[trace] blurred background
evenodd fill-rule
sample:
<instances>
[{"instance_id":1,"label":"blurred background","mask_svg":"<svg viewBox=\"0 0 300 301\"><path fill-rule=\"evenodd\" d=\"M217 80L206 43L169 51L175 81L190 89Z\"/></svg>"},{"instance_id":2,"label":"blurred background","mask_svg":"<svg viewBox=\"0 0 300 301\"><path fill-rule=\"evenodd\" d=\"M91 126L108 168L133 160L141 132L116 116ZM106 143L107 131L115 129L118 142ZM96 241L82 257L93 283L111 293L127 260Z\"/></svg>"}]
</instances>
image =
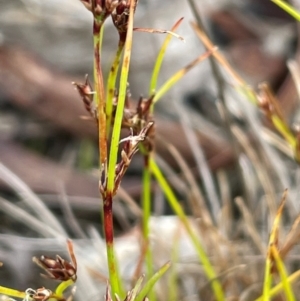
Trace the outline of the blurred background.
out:
<instances>
[{"instance_id":1,"label":"blurred background","mask_svg":"<svg viewBox=\"0 0 300 301\"><path fill-rule=\"evenodd\" d=\"M0 160L22 178L36 193L57 194L58 181L63 184L68 194L75 196L98 197L96 182L83 173L97 166L96 133L93 123L80 118L86 112L71 82L84 82L84 75L92 73L92 17L79 1L72 0L56 1L6 1L1 2L0 23L0 39L1 43L0 62L0 101L1 109L0 138ZM285 13L269 1L225 1L202 1L199 10L203 17L205 25L213 40L226 55L234 68L254 87L262 81L268 81L278 94L288 115L292 114L296 96L294 86L288 82L287 58L294 58L297 46L296 23ZM208 63L204 62L186 75L157 105L157 126L159 135L166 137L179 149L191 166L196 163L184 137L179 139L177 134L180 129L175 102L183 104L190 114L212 171L232 165L234 160L230 144L220 126L222 122L217 109L217 88ZM152 1L140 0L136 14L135 27L169 29L181 17L186 18L177 32L185 38L185 42L174 39L168 49L158 84L163 83L173 74L205 51L190 25L193 17L187 1ZM164 35L135 32L130 78L130 88L133 98L137 99L142 95L148 97L149 83L154 61L163 40ZM106 26L102 61L105 74L112 60L117 43L117 34L109 19ZM135 181L131 180L126 188L134 190ZM163 146L157 145L158 153L164 156ZM231 102L231 109L237 114L238 108ZM2 190L8 188L2 183Z\"/></svg>"},{"instance_id":2,"label":"blurred background","mask_svg":"<svg viewBox=\"0 0 300 301\"><path fill-rule=\"evenodd\" d=\"M10 1L0 0L0 161L2 165L0 175L0 196L15 204L21 204L14 181L14 176L18 177L52 210L67 229L72 228L65 218L71 208L84 231L93 223L99 223L99 211L97 161L97 135L94 123L80 117L87 115L72 82L83 82L87 73L92 79L92 16L78 0L18 0ZM166 173L171 169L178 176L180 172L175 160L170 156L164 141L173 144L183 157L204 191L204 195L212 209L211 200L218 198L223 190L215 183L225 174L228 200L240 195L246 196L251 208L263 193L252 168L248 169L253 189L243 187L240 171L241 157L237 153L220 113L218 87L206 60L189 72L157 105L156 116L157 137L156 150L159 161ZM284 114L290 124L298 120L297 104L298 98L296 89L288 69L287 60L299 59L297 24L288 15L268 0L226 0L212 1L195 1L210 37L228 59L234 69L254 88L263 81L267 81L275 92L282 106ZM174 38L167 51L159 81L160 86L171 76L205 51L189 23L195 19L187 1L177 0L170 1L140 0L136 13L135 27L170 29L179 18L185 17L178 31L185 43ZM148 97L149 83L154 62L165 35L135 32L129 84L132 97L137 100L141 95ZM120 198L131 197L126 206L117 202L115 214L118 235L127 233L138 220L136 204L140 199L142 159L137 154L122 184L125 191L119 193ZM244 130L255 143L243 112L245 108L237 104L237 94L232 89L228 76L222 71L226 84L226 104L232 120ZM8 244L7 235L39 237L32 229L21 227L19 222L10 219L6 213L0 213L0 220L3 245ZM102 56L103 70L107 73L117 45L117 33L109 19L105 28ZM153 186L153 211L156 216L171 214L160 190ZM183 116L187 117L189 126L194 130L196 139L192 144L185 135ZM184 196L185 190L177 176L168 175L179 196ZM27 246L26 255L41 247L39 243L28 243L18 239L18 243ZM203 171L198 168L204 161L212 181L203 180ZM11 250L16 246L11 245L2 251L3 258L11 258ZM77 237L79 233L66 230L69 236ZM295 178L285 177L287 183L295 183ZM198 154L193 153L193 143L197 143ZM282 184L275 192L280 195L284 188ZM292 163L287 158L286 172ZM27 282L21 277L17 277L16 282ZM21 263L10 263L19 269ZM191 208L186 204L187 212L191 213ZM6 168L15 175L11 177ZM70 209L64 202L67 198Z\"/></svg>"}]
</instances>

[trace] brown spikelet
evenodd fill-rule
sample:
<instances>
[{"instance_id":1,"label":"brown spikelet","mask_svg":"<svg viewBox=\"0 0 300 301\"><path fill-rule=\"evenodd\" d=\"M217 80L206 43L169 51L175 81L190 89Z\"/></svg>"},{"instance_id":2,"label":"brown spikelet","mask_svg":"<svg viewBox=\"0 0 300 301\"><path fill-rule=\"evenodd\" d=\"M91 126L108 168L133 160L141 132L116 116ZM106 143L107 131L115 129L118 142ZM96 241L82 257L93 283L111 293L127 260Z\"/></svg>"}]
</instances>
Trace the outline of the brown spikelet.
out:
<instances>
[{"instance_id":1,"label":"brown spikelet","mask_svg":"<svg viewBox=\"0 0 300 301\"><path fill-rule=\"evenodd\" d=\"M97 120L97 111L93 101L93 96L95 92L94 92L90 83L88 79L88 75L86 75L85 82L84 84L80 84L75 82L72 83L76 88L80 95L86 110L93 118L93 119Z\"/></svg>"}]
</instances>

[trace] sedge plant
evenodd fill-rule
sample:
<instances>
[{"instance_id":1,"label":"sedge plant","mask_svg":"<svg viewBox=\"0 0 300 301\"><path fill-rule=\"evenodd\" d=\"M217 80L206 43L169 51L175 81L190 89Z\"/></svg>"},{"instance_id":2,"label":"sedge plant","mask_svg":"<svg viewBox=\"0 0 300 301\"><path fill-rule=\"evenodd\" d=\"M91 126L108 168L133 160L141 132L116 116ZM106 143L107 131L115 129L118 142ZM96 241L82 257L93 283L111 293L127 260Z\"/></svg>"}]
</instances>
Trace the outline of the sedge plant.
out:
<instances>
[{"instance_id":1,"label":"sedge plant","mask_svg":"<svg viewBox=\"0 0 300 301\"><path fill-rule=\"evenodd\" d=\"M192 226L171 186L156 161L154 149L154 106L186 73L211 55L216 56L217 50L216 46L210 46L206 52L200 55L189 64L170 77L161 87L157 87L158 78L167 47L173 36L183 39L174 32L182 22L182 18L172 27L171 31L163 30L134 28L133 24L135 11L137 7L137 0L126 1L112 0L80 0L93 16L93 55L94 59L93 76L93 87L87 76L83 84L74 83L82 99L84 105L91 118L95 123L95 129L98 133L99 159L99 190L103 206L103 224L105 237L110 289L106 294L106 300L124 299L129 300L144 300L148 294L152 300L156 300L155 294L151 293L155 284L171 266L169 262L155 272L149 240L149 222L151 211L151 188L152 176L157 181L172 209L178 217L191 240L201 263L208 282L211 286L214 298L219 301L225 300L224 289L217 272L200 240L198 234ZM136 284L126 297L115 254L114 243L113 201L126 171L134 155L139 149L144 157L143 184L143 221L142 225L146 263L146 282L143 287L141 285L143 278L139 278ZM155 62L150 84L148 97L139 99L135 109L131 105L131 96L128 90L128 83L133 35L134 30L151 33L166 33L167 35ZM62 281L54 293L49 290L20 292L6 288L0 287L0 293L27 300L36 300L37 296L46 295L42 300L65 300L64 292L76 281L76 261L69 243L68 244L69 252L72 259L71 263L67 263L58 256L55 260L44 257L33 260L39 265L46 270L48 276ZM107 79L103 77L101 49L105 22L110 16L119 34L115 55ZM121 137L121 129L127 130L128 136Z\"/></svg>"},{"instance_id":2,"label":"sedge plant","mask_svg":"<svg viewBox=\"0 0 300 301\"><path fill-rule=\"evenodd\" d=\"M30 288L24 291L20 291L6 287L0 286L0 294L2 294L14 298L16 298L28 301L44 301L48 300L53 301L62 301L66 300L65 292L68 288L76 283L77 277L77 264L76 259L73 248L73 243L68 239L67 244L68 251L71 261L67 261L58 255L54 258L42 255L41 258L33 257L33 261L44 270L47 274L42 274L43 277L55 280L60 282L57 286L54 292L44 287L39 288L35 290ZM72 298L72 295L68 296Z\"/></svg>"},{"instance_id":3,"label":"sedge plant","mask_svg":"<svg viewBox=\"0 0 300 301\"><path fill-rule=\"evenodd\" d=\"M210 50L197 58L184 68L176 73L164 84L158 89L156 83L167 46L172 36L180 37L173 32L179 25L182 20L177 21L171 31L135 28L135 30L153 33L164 33L168 34L155 63L150 85L148 98L140 98L135 110L131 108L127 85L131 52L133 32L133 18L137 3L136 1L108 1L104 4L96 1L82 1L85 6L93 13L94 17L93 31L94 35L94 90L87 79L84 85L75 83L87 110L97 123L99 139L100 191L103 202L103 220L106 243L109 275L112 296L118 295L122 296L124 292L114 253L113 234L113 198L117 191L123 176L135 152L140 149L144 157L143 186L143 210L144 216L143 223L144 249L146 253L147 281L160 274L154 274L152 257L149 242L149 220L151 209L151 172L161 187L174 210L181 220L198 252L199 258L203 265L208 279L212 283L212 287L217 300L224 300L222 289L215 272L196 234L189 225L188 221L175 196L155 161L153 153L154 128L153 107L156 102L191 69L210 55L215 50ZM104 22L108 16L111 16L114 24L119 33L119 39L115 57L111 66L106 85L106 90L101 67L101 40ZM127 128L130 132L130 137L120 139L121 128ZM124 144L121 153L121 161L117 163L120 142ZM116 83L122 55L123 59L120 71L120 78L118 88ZM152 294L152 300L156 296Z\"/></svg>"}]
</instances>

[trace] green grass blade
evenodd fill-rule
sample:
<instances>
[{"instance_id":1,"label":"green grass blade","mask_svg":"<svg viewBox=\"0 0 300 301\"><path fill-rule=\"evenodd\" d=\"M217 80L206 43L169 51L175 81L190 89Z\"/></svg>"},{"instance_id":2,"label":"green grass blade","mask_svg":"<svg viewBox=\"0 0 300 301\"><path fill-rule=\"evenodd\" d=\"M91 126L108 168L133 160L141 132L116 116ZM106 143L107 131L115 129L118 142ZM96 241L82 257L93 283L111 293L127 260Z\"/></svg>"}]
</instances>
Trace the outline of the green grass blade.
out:
<instances>
[{"instance_id":1,"label":"green grass blade","mask_svg":"<svg viewBox=\"0 0 300 301\"><path fill-rule=\"evenodd\" d=\"M265 272L263 288L263 301L269 301L270 299L270 291L272 283L272 278L271 269L273 261L273 258L271 250L272 246L277 244L278 242L278 235L280 223L284 205L286 200L287 194L287 190L285 190L284 194L283 194L281 202L274 220L270 235L267 254L265 265Z\"/></svg>"},{"instance_id":2,"label":"green grass blade","mask_svg":"<svg viewBox=\"0 0 300 301\"><path fill-rule=\"evenodd\" d=\"M168 34L165 39L157 57L153 70L150 83L149 91L149 95L152 95L156 90L157 82L159 74L165 53L168 46L173 36L174 35ZM179 19L172 28L171 30L172 32L176 30L182 22L183 18Z\"/></svg>"},{"instance_id":3,"label":"green grass blade","mask_svg":"<svg viewBox=\"0 0 300 301\"><path fill-rule=\"evenodd\" d=\"M271 267L271 263L270 256L267 256L265 264L265 273L263 287L263 301L269 301L270 299L270 291L272 283Z\"/></svg>"},{"instance_id":4,"label":"green grass blade","mask_svg":"<svg viewBox=\"0 0 300 301\"><path fill-rule=\"evenodd\" d=\"M170 79L166 81L160 89L155 94L153 101L153 103L155 103L176 83L189 71L199 63L203 61L205 59L210 55L212 54L212 51L210 50L201 55L185 67L174 74Z\"/></svg>"},{"instance_id":5,"label":"green grass blade","mask_svg":"<svg viewBox=\"0 0 300 301\"><path fill-rule=\"evenodd\" d=\"M164 275L169 268L170 268L171 264L172 263L168 262L160 268L147 282L142 289L138 295L135 300L137 301L141 301L144 300L144 299L153 287L158 280Z\"/></svg>"},{"instance_id":6,"label":"green grass blade","mask_svg":"<svg viewBox=\"0 0 300 301\"><path fill-rule=\"evenodd\" d=\"M126 301L130 301L132 301L136 300L136 297L143 281L144 277L143 276L139 278L136 283L133 289L132 289L130 293L130 298L129 296L128 300L127 299L126 297Z\"/></svg>"},{"instance_id":7,"label":"green grass blade","mask_svg":"<svg viewBox=\"0 0 300 301\"><path fill-rule=\"evenodd\" d=\"M225 299L224 293L221 284L217 278L217 275L206 253L195 232L192 228L187 218L174 193L163 175L155 161L151 157L149 164L152 173L155 177L160 186L164 193L169 203L173 210L181 221L189 236L197 252L199 259L203 266L204 271L208 279L211 283L212 289L215 295L216 300L220 301L224 301Z\"/></svg>"},{"instance_id":8,"label":"green grass blade","mask_svg":"<svg viewBox=\"0 0 300 301\"><path fill-rule=\"evenodd\" d=\"M105 210L104 211L104 219L109 218L105 216L110 212L112 214L112 199L114 195L115 181L115 168L117 161L121 129L124 108L127 90L127 82L128 78L131 54L133 33L133 22L135 1L131 1L130 8L124 53L123 61L121 71L118 100L112 132L109 156L107 177L106 200L103 200L105 208L105 202L107 202L106 207L110 206L106 215ZM118 267L115 258L113 242L113 234L111 234L111 227L113 227L112 215L110 218L103 224L112 224L110 226L111 243L106 242L110 283L113 296L118 295L122 297L123 293L122 288L122 284L118 270ZM104 127L105 138L107 134L107 122ZM118 52L122 52L121 46Z\"/></svg>"},{"instance_id":9,"label":"green grass blade","mask_svg":"<svg viewBox=\"0 0 300 301\"><path fill-rule=\"evenodd\" d=\"M281 281L280 283L273 287L270 291L269 295L270 299L269 300L279 294L283 289L283 284ZM300 270L297 271L293 273L293 274L289 276L287 280L290 284L294 282L300 278ZM261 296L254 301L262 301L264 300L264 296Z\"/></svg>"},{"instance_id":10,"label":"green grass blade","mask_svg":"<svg viewBox=\"0 0 300 301\"><path fill-rule=\"evenodd\" d=\"M288 275L283 262L280 257L279 253L274 244L271 248L271 250L275 263L280 276L283 287L284 293L285 291L286 299L288 301L296 301L296 299L293 292L292 286L291 286L289 281L288 280Z\"/></svg>"},{"instance_id":11,"label":"green grass blade","mask_svg":"<svg viewBox=\"0 0 300 301\"><path fill-rule=\"evenodd\" d=\"M0 287L0 294L3 295L4 295L17 298L24 299L27 297L27 296L26 292L20 291L5 287L1 286Z\"/></svg>"},{"instance_id":12,"label":"green grass blade","mask_svg":"<svg viewBox=\"0 0 300 301\"><path fill-rule=\"evenodd\" d=\"M106 128L107 136L108 137L111 128L112 118L113 102L115 89L116 85L116 81L118 73L120 62L121 57L124 47L124 41L120 39L118 46L115 57L110 70L107 81L106 98L106 108L107 124Z\"/></svg>"},{"instance_id":13,"label":"green grass blade","mask_svg":"<svg viewBox=\"0 0 300 301\"><path fill-rule=\"evenodd\" d=\"M293 149L294 150L296 146L296 140L294 136L286 124L279 118L275 115L276 116L272 116L272 121L274 125L277 130L285 139L290 145Z\"/></svg>"},{"instance_id":14,"label":"green grass blade","mask_svg":"<svg viewBox=\"0 0 300 301\"><path fill-rule=\"evenodd\" d=\"M108 265L109 273L109 281L112 291L113 296L116 295L122 296L121 287L121 282L119 272L117 268L116 259L114 250L114 246L111 244L106 244L107 256Z\"/></svg>"},{"instance_id":15,"label":"green grass blade","mask_svg":"<svg viewBox=\"0 0 300 301\"><path fill-rule=\"evenodd\" d=\"M117 162L117 158L120 138L121 127L123 115L125 101L127 90L127 85L129 70L131 55L132 44L133 34L133 22L134 10L133 6L135 1L131 1L130 12L128 23L128 27L125 45L123 61L122 66L120 79L120 83L118 97L118 102L112 134L111 145L110 149L108 170L107 191L111 194L114 188L115 171L115 167Z\"/></svg>"},{"instance_id":16,"label":"green grass blade","mask_svg":"<svg viewBox=\"0 0 300 301\"><path fill-rule=\"evenodd\" d=\"M274 3L280 7L289 14L293 17L298 21L300 21L300 12L299 12L293 7L286 2L281 0L270 0Z\"/></svg>"}]
</instances>

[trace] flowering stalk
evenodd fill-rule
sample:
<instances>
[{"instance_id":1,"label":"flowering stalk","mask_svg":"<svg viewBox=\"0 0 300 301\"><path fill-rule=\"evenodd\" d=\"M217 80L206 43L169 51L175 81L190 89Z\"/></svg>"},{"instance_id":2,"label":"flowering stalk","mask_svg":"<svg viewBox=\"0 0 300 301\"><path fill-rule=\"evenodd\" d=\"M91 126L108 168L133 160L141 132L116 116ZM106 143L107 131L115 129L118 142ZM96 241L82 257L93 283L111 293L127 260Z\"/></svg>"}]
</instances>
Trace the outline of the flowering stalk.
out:
<instances>
[{"instance_id":1,"label":"flowering stalk","mask_svg":"<svg viewBox=\"0 0 300 301\"><path fill-rule=\"evenodd\" d=\"M101 27L103 26L102 19L98 22L96 18L94 21L94 70L94 76L96 96L96 103L98 107L98 129L99 153L100 175L104 172L104 175L107 168L107 142L106 131L107 125L105 107L105 101L104 84L101 66L100 63L100 45L101 37L100 39ZM113 223L112 200L112 194L106 192L105 198L103 198L103 221L107 252L108 266L110 283L112 290L112 295L120 294L120 285L119 274L117 270L116 261L114 252L113 241L114 234Z\"/></svg>"},{"instance_id":2,"label":"flowering stalk","mask_svg":"<svg viewBox=\"0 0 300 301\"><path fill-rule=\"evenodd\" d=\"M149 162L152 157L153 153L152 151L153 147L147 149L141 145L141 151L144 156L143 179L142 203L143 213L142 234L143 232L143 242L146 252L145 256L146 262L146 273L147 279L153 276L154 272L153 256L149 240L149 224L151 213L151 183L152 179L151 172L149 168ZM151 95L151 103L148 109L149 110L144 118L148 120L153 118L152 116L154 111L153 98L155 94L157 85L158 78L163 60L166 50L170 42L172 37L177 35L173 33L179 26L184 18L182 18L172 27L171 31L162 31L168 34L163 44L155 62L150 82L149 95ZM155 291L150 289L149 296L150 300L156 301ZM154 28L152 31L148 30L148 32L154 32Z\"/></svg>"},{"instance_id":3,"label":"flowering stalk","mask_svg":"<svg viewBox=\"0 0 300 301\"><path fill-rule=\"evenodd\" d=\"M95 102L97 106L98 127L99 149L99 159L100 169L104 168L107 160L107 144L105 131L106 127L105 101L104 81L101 66L101 46L101 33L104 22L106 18L104 13L98 16L94 10L93 36L94 52L94 76Z\"/></svg>"}]
</instances>

